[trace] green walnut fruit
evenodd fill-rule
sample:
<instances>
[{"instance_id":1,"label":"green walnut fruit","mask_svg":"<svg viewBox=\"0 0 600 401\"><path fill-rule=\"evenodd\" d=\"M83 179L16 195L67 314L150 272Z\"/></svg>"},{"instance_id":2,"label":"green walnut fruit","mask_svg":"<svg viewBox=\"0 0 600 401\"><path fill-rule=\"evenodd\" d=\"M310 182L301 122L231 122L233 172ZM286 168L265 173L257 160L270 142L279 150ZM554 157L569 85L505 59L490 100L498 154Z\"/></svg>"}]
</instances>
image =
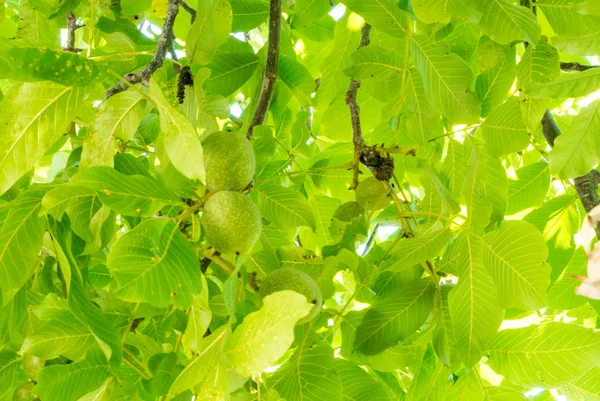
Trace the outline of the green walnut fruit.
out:
<instances>
[{"instance_id":1,"label":"green walnut fruit","mask_svg":"<svg viewBox=\"0 0 600 401\"><path fill-rule=\"evenodd\" d=\"M368 206L372 209L376 210L384 208L390 201L389 192L382 182L372 176L365 179L359 183L355 191L356 201L358 203L362 206Z\"/></svg>"},{"instance_id":2,"label":"green walnut fruit","mask_svg":"<svg viewBox=\"0 0 600 401\"><path fill-rule=\"evenodd\" d=\"M208 135L202 142L203 151L206 176L206 186L210 192L216 192L225 190L232 191L241 191L249 185L253 177L256 165L254 152L250 143L242 133L220 132L215 132Z\"/></svg>"},{"instance_id":3,"label":"green walnut fruit","mask_svg":"<svg viewBox=\"0 0 600 401\"><path fill-rule=\"evenodd\" d=\"M45 360L44 360L33 355L28 353L23 355L22 363L22 367L24 372L29 379L33 380L37 380L38 375L45 366Z\"/></svg>"},{"instance_id":4,"label":"green walnut fruit","mask_svg":"<svg viewBox=\"0 0 600 401\"><path fill-rule=\"evenodd\" d=\"M211 196L205 205L201 220L205 233L206 240L213 248L222 253L245 253L251 249L258 239L262 228L260 214L257 208L248 196L238 192L228 191L220 191Z\"/></svg>"},{"instance_id":5,"label":"green walnut fruit","mask_svg":"<svg viewBox=\"0 0 600 401\"><path fill-rule=\"evenodd\" d=\"M297 322L299 325L305 323L315 318L321 310L323 301L321 292L316 282L307 274L301 271L291 268L282 268L269 273L260 286L260 292L261 298L276 292L286 290L291 290L305 296L308 302L314 305L309 314Z\"/></svg>"}]
</instances>

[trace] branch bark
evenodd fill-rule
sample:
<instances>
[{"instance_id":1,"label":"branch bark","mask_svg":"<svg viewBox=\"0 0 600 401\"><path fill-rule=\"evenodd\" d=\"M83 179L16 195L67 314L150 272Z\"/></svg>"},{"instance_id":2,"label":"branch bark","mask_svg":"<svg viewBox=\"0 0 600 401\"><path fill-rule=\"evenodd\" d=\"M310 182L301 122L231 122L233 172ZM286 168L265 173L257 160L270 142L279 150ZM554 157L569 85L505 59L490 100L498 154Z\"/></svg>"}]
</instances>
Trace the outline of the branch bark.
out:
<instances>
[{"instance_id":1,"label":"branch bark","mask_svg":"<svg viewBox=\"0 0 600 401\"><path fill-rule=\"evenodd\" d=\"M196 10L194 9L185 2L187 1L182 0L181 2L181 6L184 10L190 14L191 18L191 22L192 24L195 22L196 18Z\"/></svg>"},{"instance_id":2,"label":"branch bark","mask_svg":"<svg viewBox=\"0 0 600 401\"><path fill-rule=\"evenodd\" d=\"M577 177L573 179L574 185L583 206L588 213L595 207L600 205L600 199L597 191L598 179L599 173L594 169L583 176ZM542 131L545 138L549 145L553 147L556 139L561 133L560 129L557 124L549 109L547 109L542 120ZM600 223L599 222L595 228L597 238L600 238Z\"/></svg>"},{"instance_id":3,"label":"branch bark","mask_svg":"<svg viewBox=\"0 0 600 401\"><path fill-rule=\"evenodd\" d=\"M566 72L570 72L579 71L577 72L585 71L589 69L598 68L598 66L596 65L585 65L575 62L561 62L560 65L561 70Z\"/></svg>"},{"instance_id":4,"label":"branch bark","mask_svg":"<svg viewBox=\"0 0 600 401\"><path fill-rule=\"evenodd\" d=\"M181 0L169 0L167 14L163 26L161 34L158 40L156 53L150 62L139 72L126 74L123 78L131 85L141 83L144 85L148 85L151 75L159 68L163 65L167 53L171 48L174 38L173 27L178 13ZM128 89L129 85L125 82L119 81L117 84L107 90L105 94L105 100L114 95Z\"/></svg>"},{"instance_id":5,"label":"branch bark","mask_svg":"<svg viewBox=\"0 0 600 401\"><path fill-rule=\"evenodd\" d=\"M269 23L269 30L267 56L265 70L260 93L256 109L246 135L249 141L252 137L253 128L257 125L261 125L265 122L272 97L278 74L281 18L281 0L270 0Z\"/></svg>"},{"instance_id":6,"label":"branch bark","mask_svg":"<svg viewBox=\"0 0 600 401\"><path fill-rule=\"evenodd\" d=\"M75 45L75 33L78 28L76 16L71 12L66 15L67 27L67 38L66 45L63 51L70 52L76 52Z\"/></svg>"},{"instance_id":7,"label":"branch bark","mask_svg":"<svg viewBox=\"0 0 600 401\"><path fill-rule=\"evenodd\" d=\"M357 94L360 87L360 81L351 79L348 91L346 93L346 103L350 110L353 137L354 153L352 165L353 175L352 181L349 189L353 190L358 186L359 162L367 166L377 179L381 181L387 181L393 177L394 160L385 150L388 148L373 146L368 146L365 142L363 137L360 116L360 108L357 102ZM365 24L362 29L361 41L359 45L358 49L362 48L370 44L370 35L371 27L369 24ZM414 156L414 151L406 153Z\"/></svg>"}]
</instances>

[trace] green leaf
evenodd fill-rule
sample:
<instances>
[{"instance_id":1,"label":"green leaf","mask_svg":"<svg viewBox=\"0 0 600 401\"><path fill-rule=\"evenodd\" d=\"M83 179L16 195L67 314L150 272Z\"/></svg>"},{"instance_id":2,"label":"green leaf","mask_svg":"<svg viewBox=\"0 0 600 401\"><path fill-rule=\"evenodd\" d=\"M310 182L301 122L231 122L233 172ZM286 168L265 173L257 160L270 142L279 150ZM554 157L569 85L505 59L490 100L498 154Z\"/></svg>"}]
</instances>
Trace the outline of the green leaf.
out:
<instances>
[{"instance_id":1,"label":"green leaf","mask_svg":"<svg viewBox=\"0 0 600 401\"><path fill-rule=\"evenodd\" d=\"M482 144L472 140L470 155L466 156L466 176L464 179L461 191L466 202L467 214L468 219L465 224L472 229L482 229L488 224L492 210L492 202L487 198L486 190L488 178L488 170L487 166L488 162L488 157Z\"/></svg>"},{"instance_id":2,"label":"green leaf","mask_svg":"<svg viewBox=\"0 0 600 401\"><path fill-rule=\"evenodd\" d=\"M236 32L240 31L245 32L250 30L256 27L262 23L268 18L269 12L269 0L230 0L233 17L232 31Z\"/></svg>"},{"instance_id":3,"label":"green leaf","mask_svg":"<svg viewBox=\"0 0 600 401\"><path fill-rule=\"evenodd\" d=\"M83 359L86 353L91 346L95 344L95 340L93 335L86 326L81 323L69 310L65 309L56 314L30 336L26 338L23 347L24 351L45 360L56 358L61 355L73 360L78 360Z\"/></svg>"},{"instance_id":4,"label":"green leaf","mask_svg":"<svg viewBox=\"0 0 600 401\"><path fill-rule=\"evenodd\" d=\"M205 176L203 153L201 144L197 133L190 121L179 111L169 104L157 85L151 85L153 99L156 105L160 115L161 131L161 138L164 144L164 148L172 164L184 175L189 178L204 180Z\"/></svg>"},{"instance_id":5,"label":"green leaf","mask_svg":"<svg viewBox=\"0 0 600 401\"><path fill-rule=\"evenodd\" d=\"M436 300L439 309L433 334L432 344L436 354L442 363L452 368L458 363L458 360L454 330L449 304L449 293L455 286L444 285L439 287Z\"/></svg>"},{"instance_id":6,"label":"green leaf","mask_svg":"<svg viewBox=\"0 0 600 401\"><path fill-rule=\"evenodd\" d=\"M469 90L473 76L472 71L465 61L455 54L449 52L449 48L441 42L434 44L422 35L416 35L411 42L410 49L417 68L422 75L426 95L433 105L454 124L459 123L467 123L475 121L479 115L480 105L474 94Z\"/></svg>"},{"instance_id":7,"label":"green leaf","mask_svg":"<svg viewBox=\"0 0 600 401\"><path fill-rule=\"evenodd\" d=\"M467 234L461 234L457 239L453 249L454 255L458 255L456 262L459 278L458 285L449 292L449 311L451 316L457 357L464 362L468 368L478 363L485 349L485 345L492 338L499 328L503 318L503 313L499 306L498 291L493 279L483 263L483 245Z\"/></svg>"},{"instance_id":8,"label":"green leaf","mask_svg":"<svg viewBox=\"0 0 600 401\"><path fill-rule=\"evenodd\" d=\"M531 207L537 207L543 202L550 187L550 181L551 181L549 164L545 162L536 162L521 168L516 171L517 179L509 181L509 188L507 214L512 214Z\"/></svg>"},{"instance_id":9,"label":"green leaf","mask_svg":"<svg viewBox=\"0 0 600 401\"><path fill-rule=\"evenodd\" d=\"M402 76L404 71L403 67L405 63L403 59L403 54L399 52L386 50L381 47L375 45L371 45L357 50L350 56L350 67L344 71L347 76L357 80L370 79L389 81Z\"/></svg>"},{"instance_id":10,"label":"green leaf","mask_svg":"<svg viewBox=\"0 0 600 401\"><path fill-rule=\"evenodd\" d=\"M350 64L350 56L358 46L360 41L360 33L348 29L345 23L337 23L335 29L334 40L330 52L323 60L320 66L321 77L321 81L315 97L315 103L322 111L326 108L336 96L348 89L349 81L344 71ZM343 18L341 22L347 22L347 18Z\"/></svg>"},{"instance_id":11,"label":"green leaf","mask_svg":"<svg viewBox=\"0 0 600 401\"><path fill-rule=\"evenodd\" d=\"M373 355L386 349L409 337L421 326L429 314L433 303L434 288L430 279L424 279L416 283L412 284L398 293L392 295L374 304L367 312L357 329L354 344L355 349L367 355Z\"/></svg>"},{"instance_id":12,"label":"green leaf","mask_svg":"<svg viewBox=\"0 0 600 401\"><path fill-rule=\"evenodd\" d=\"M406 401L417 401L429 398L432 400L441 400L446 399L446 394L448 387L448 377L450 373L449 369L439 362L435 354L429 347L422 357L421 361L413 367L414 375L407 393Z\"/></svg>"},{"instance_id":13,"label":"green leaf","mask_svg":"<svg viewBox=\"0 0 600 401\"><path fill-rule=\"evenodd\" d=\"M581 36L560 35L552 38L552 44L562 52L572 55L587 56L592 56L600 54L600 33L592 33L592 34Z\"/></svg>"},{"instance_id":14,"label":"green leaf","mask_svg":"<svg viewBox=\"0 0 600 401\"><path fill-rule=\"evenodd\" d=\"M5 41L0 44L0 78L22 81L49 81L68 86L83 86L89 84L98 74L98 69L94 61L80 56L75 53L30 47L25 43L14 41Z\"/></svg>"},{"instance_id":15,"label":"green leaf","mask_svg":"<svg viewBox=\"0 0 600 401\"><path fill-rule=\"evenodd\" d=\"M600 69L593 68L582 72L563 74L558 78L550 82L541 83L537 82L532 82L524 87L525 93L537 98L541 98L548 97L557 99L564 98L570 98L587 96L600 88Z\"/></svg>"},{"instance_id":16,"label":"green leaf","mask_svg":"<svg viewBox=\"0 0 600 401\"><path fill-rule=\"evenodd\" d=\"M342 389L337 373L334 369L335 360L333 356L333 351L330 346L321 344L311 345L312 339L308 338L276 372L272 378L272 386L288 401L317 400L338 400Z\"/></svg>"},{"instance_id":17,"label":"green leaf","mask_svg":"<svg viewBox=\"0 0 600 401\"><path fill-rule=\"evenodd\" d=\"M70 124L83 100L86 88L80 87L67 87L48 82L39 82L35 83L25 83L10 90L0 104L2 111L0 118L0 194L4 193L20 178L35 166L44 154L65 132Z\"/></svg>"},{"instance_id":18,"label":"green leaf","mask_svg":"<svg viewBox=\"0 0 600 401\"><path fill-rule=\"evenodd\" d=\"M586 107L574 118L572 123L563 130L562 135L556 138L554 147L550 153L549 161L552 173L562 178L572 178L587 174L600 160L600 141L596 134L600 126L600 100L596 100Z\"/></svg>"},{"instance_id":19,"label":"green leaf","mask_svg":"<svg viewBox=\"0 0 600 401\"><path fill-rule=\"evenodd\" d=\"M81 161L81 167L102 166L113 166L113 157L116 150L116 139L124 143L128 142L137 130L142 120L149 110L149 105L147 99L137 91L125 91L110 97L100 105L90 135L85 139Z\"/></svg>"},{"instance_id":20,"label":"green leaf","mask_svg":"<svg viewBox=\"0 0 600 401\"><path fill-rule=\"evenodd\" d=\"M109 375L109 370L106 362L101 353L90 350L85 360L65 365L53 365L45 367L40 374L38 382L35 388L37 393L41 399L49 401L76 401L81 397L101 386Z\"/></svg>"},{"instance_id":21,"label":"green leaf","mask_svg":"<svg viewBox=\"0 0 600 401\"><path fill-rule=\"evenodd\" d=\"M144 221L135 228L121 237L115 244L108 255L107 266L116 282L115 294L125 300L132 302L146 302L158 307L164 307L172 303L185 308L189 307L193 301L193 295L200 293L202 287L199 276L199 262L193 249L178 229L177 225L168 219L155 218Z\"/></svg>"},{"instance_id":22,"label":"green leaf","mask_svg":"<svg viewBox=\"0 0 600 401\"><path fill-rule=\"evenodd\" d=\"M519 102L516 97L512 97L503 104L493 109L481 125L481 133L486 143L486 147L490 155L494 156L498 156L522 150L529 144L529 137L527 129L521 115Z\"/></svg>"},{"instance_id":23,"label":"green leaf","mask_svg":"<svg viewBox=\"0 0 600 401\"><path fill-rule=\"evenodd\" d=\"M224 350L232 330L229 325L224 325L209 336L204 338L199 342L195 351L194 358L184 369L175 380L168 391L169 396L177 395L188 389L192 389L202 382L210 373L210 369L216 365Z\"/></svg>"},{"instance_id":24,"label":"green leaf","mask_svg":"<svg viewBox=\"0 0 600 401\"><path fill-rule=\"evenodd\" d=\"M196 18L188 33L186 41L186 55L190 61L190 64L196 64L203 65L208 64L216 52L217 48L227 40L231 29L232 19L232 10L229 2L221 0L210 0L208 1L199 2L196 8Z\"/></svg>"},{"instance_id":25,"label":"green leaf","mask_svg":"<svg viewBox=\"0 0 600 401\"><path fill-rule=\"evenodd\" d=\"M536 2L536 7L541 10L555 33L561 35L565 34L567 35L582 36L593 33L597 33L600 26L600 18L588 15L580 14L579 9L582 2L569 0L541 0Z\"/></svg>"},{"instance_id":26,"label":"green leaf","mask_svg":"<svg viewBox=\"0 0 600 401\"><path fill-rule=\"evenodd\" d=\"M589 15L600 16L600 5L596 2L592 0L583 0L577 4L576 7L577 12L582 14Z\"/></svg>"},{"instance_id":27,"label":"green leaf","mask_svg":"<svg viewBox=\"0 0 600 401\"><path fill-rule=\"evenodd\" d=\"M502 103L512 86L516 76L516 46L511 46L509 50L501 61L493 67L483 72L477 76L475 91L478 97L482 102L482 116L487 116L493 110Z\"/></svg>"},{"instance_id":28,"label":"green leaf","mask_svg":"<svg viewBox=\"0 0 600 401\"><path fill-rule=\"evenodd\" d=\"M508 200L508 180L505 169L499 159L495 158L488 154L486 163L487 177L485 188L486 192L486 196L491 202L492 209L491 218L492 222L502 221L506 212Z\"/></svg>"},{"instance_id":29,"label":"green leaf","mask_svg":"<svg viewBox=\"0 0 600 401\"><path fill-rule=\"evenodd\" d=\"M281 56L279 60L279 78L297 98L299 102L302 106L309 106L311 102L311 95L315 90L315 82L308 69L301 63L288 56Z\"/></svg>"},{"instance_id":30,"label":"green leaf","mask_svg":"<svg viewBox=\"0 0 600 401\"><path fill-rule=\"evenodd\" d=\"M600 374L600 367L594 367L577 380L566 385L560 388L561 392L568 397L569 400L579 400L596 401L600 400L600 382L597 380Z\"/></svg>"},{"instance_id":31,"label":"green leaf","mask_svg":"<svg viewBox=\"0 0 600 401\"><path fill-rule=\"evenodd\" d=\"M392 262L386 270L399 272L431 259L438 255L445 246L449 244L452 238L452 232L447 228L443 228L437 231L418 238L408 238L400 240L394 248L391 254Z\"/></svg>"},{"instance_id":32,"label":"green leaf","mask_svg":"<svg viewBox=\"0 0 600 401\"><path fill-rule=\"evenodd\" d=\"M396 1L392 0L376 0L372 1L356 0L346 0L344 4L347 8L363 17L367 22L375 28L391 36L399 38L404 38L405 34L409 31L409 14L399 8Z\"/></svg>"},{"instance_id":33,"label":"green leaf","mask_svg":"<svg viewBox=\"0 0 600 401\"><path fill-rule=\"evenodd\" d=\"M13 350L9 348L5 348L0 351L0 400L8 400L12 394L16 380L17 369L22 357Z\"/></svg>"},{"instance_id":34,"label":"green leaf","mask_svg":"<svg viewBox=\"0 0 600 401\"><path fill-rule=\"evenodd\" d=\"M463 0L412 0L411 3L412 9L419 20L420 20L427 24L440 23L448 23L452 19L465 19L474 22L478 21L478 13L469 5Z\"/></svg>"},{"instance_id":35,"label":"green leaf","mask_svg":"<svg viewBox=\"0 0 600 401\"><path fill-rule=\"evenodd\" d=\"M301 226L306 226L316 230L316 219L311 206L307 199L299 192L292 189L276 185L264 185L254 189L259 194L259 200L258 205L262 215L277 226L283 229L292 229Z\"/></svg>"},{"instance_id":36,"label":"green leaf","mask_svg":"<svg viewBox=\"0 0 600 401\"><path fill-rule=\"evenodd\" d=\"M497 372L513 383L531 387L551 388L563 385L576 380L592 367L600 364L600 334L582 327L564 323L552 322L540 325L534 325L523 328L502 331L488 344L490 366Z\"/></svg>"},{"instance_id":37,"label":"green leaf","mask_svg":"<svg viewBox=\"0 0 600 401\"><path fill-rule=\"evenodd\" d=\"M261 309L248 315L229 338L225 354L228 360L241 375L248 376L260 374L267 368L273 365L287 351L293 340L293 328L298 320L308 314L313 305L307 302L304 296L293 291L287 290L271 294L263 298L263 305Z\"/></svg>"},{"instance_id":38,"label":"green leaf","mask_svg":"<svg viewBox=\"0 0 600 401\"><path fill-rule=\"evenodd\" d=\"M493 277L498 289L500 304L503 308L519 308L527 310L536 310L545 306L545 293L550 281L550 268L545 262L548 255L547 246L541 233L531 224L521 221L505 221L499 231L486 234L483 239L485 245L484 262Z\"/></svg>"},{"instance_id":39,"label":"green leaf","mask_svg":"<svg viewBox=\"0 0 600 401\"><path fill-rule=\"evenodd\" d=\"M543 36L535 47L528 46L521 60L517 66L517 88L523 90L529 84L533 82L543 83L553 80L560 76L560 71L559 58L557 50L546 42ZM521 105L521 110L523 117L525 123L531 132L534 132L539 125L545 111L550 105L547 99L536 99L529 94L521 92L519 98Z\"/></svg>"},{"instance_id":40,"label":"green leaf","mask_svg":"<svg viewBox=\"0 0 600 401\"><path fill-rule=\"evenodd\" d=\"M199 295L194 296L194 300L192 306L190 307L187 325L185 332L182 338L182 342L191 352L198 352L200 348L200 345L212 318L212 313L210 309L208 295L208 288L205 277L201 275L202 289Z\"/></svg>"},{"instance_id":41,"label":"green leaf","mask_svg":"<svg viewBox=\"0 0 600 401\"><path fill-rule=\"evenodd\" d=\"M392 400L389 393L381 382L375 379L372 375L368 373L360 367L348 361L341 359L336 359L334 364L336 373L337 373L341 384L341 394L345 399L354 400L364 400L383 401Z\"/></svg>"},{"instance_id":42,"label":"green leaf","mask_svg":"<svg viewBox=\"0 0 600 401\"><path fill-rule=\"evenodd\" d=\"M585 298L580 296L576 295L575 290L581 283L573 276L586 276L588 260L585 251L581 248L577 248L566 266L556 280L548 290L546 296L549 307L559 310L563 310L574 309L585 304Z\"/></svg>"},{"instance_id":43,"label":"green leaf","mask_svg":"<svg viewBox=\"0 0 600 401\"><path fill-rule=\"evenodd\" d=\"M440 114L431 104L426 98L421 75L415 68L411 68L408 73L405 87L406 95L406 102L410 109L410 113L407 117L406 122L407 128L416 139L417 143L422 146L426 146L427 142L432 138L442 134L440 122Z\"/></svg>"},{"instance_id":44,"label":"green leaf","mask_svg":"<svg viewBox=\"0 0 600 401\"><path fill-rule=\"evenodd\" d=\"M6 217L0 229L0 278L0 288L3 299L2 305L6 305L29 279L34 272L41 246L46 225L45 219L39 218L38 214L41 208L41 199L44 194L42 190L33 189L23 193L13 201Z\"/></svg>"},{"instance_id":45,"label":"green leaf","mask_svg":"<svg viewBox=\"0 0 600 401\"><path fill-rule=\"evenodd\" d=\"M181 201L172 192L152 179L142 175L124 175L109 167L98 167L83 168L71 179L71 185L81 186L95 190L98 196L102 202L120 214L138 216L151 216L155 214L166 205L178 205Z\"/></svg>"},{"instance_id":46,"label":"green leaf","mask_svg":"<svg viewBox=\"0 0 600 401\"><path fill-rule=\"evenodd\" d=\"M585 214L580 212L579 199L576 193L571 193L556 197L546 202L539 208L531 212L525 217L525 221L535 225L538 230L542 232L548 246L548 262L552 267L552 273L553 280L560 275L572 256L573 251L575 247L574 237L575 233L579 231L581 223Z\"/></svg>"},{"instance_id":47,"label":"green leaf","mask_svg":"<svg viewBox=\"0 0 600 401\"><path fill-rule=\"evenodd\" d=\"M240 52L233 53L218 51L213 58L208 66L211 71L211 75L205 82L204 87L208 92L224 96L228 96L232 94L245 83L250 79L259 65L259 57L249 50L251 52L238 53Z\"/></svg>"},{"instance_id":48,"label":"green leaf","mask_svg":"<svg viewBox=\"0 0 600 401\"><path fill-rule=\"evenodd\" d=\"M115 369L120 366L122 354L122 338L120 334L112 320L113 317L105 313L86 296L84 287L78 274L73 274L68 299L68 304L70 309L73 313L89 330L93 335L96 341L111 364L111 368Z\"/></svg>"},{"instance_id":49,"label":"green leaf","mask_svg":"<svg viewBox=\"0 0 600 401\"><path fill-rule=\"evenodd\" d=\"M495 41L501 44L509 44L515 40L525 41L535 46L541 36L541 29L534 14L529 8L515 4L505 0L488 0L483 9L483 15L480 24L483 32Z\"/></svg>"}]
</instances>

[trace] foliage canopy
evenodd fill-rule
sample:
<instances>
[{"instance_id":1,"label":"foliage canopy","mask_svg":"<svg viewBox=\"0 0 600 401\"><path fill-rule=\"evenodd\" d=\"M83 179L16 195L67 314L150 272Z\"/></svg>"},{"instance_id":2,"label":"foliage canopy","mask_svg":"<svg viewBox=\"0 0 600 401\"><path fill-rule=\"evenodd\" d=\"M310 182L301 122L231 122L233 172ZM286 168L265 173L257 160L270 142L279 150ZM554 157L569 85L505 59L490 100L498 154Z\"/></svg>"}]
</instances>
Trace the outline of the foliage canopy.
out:
<instances>
[{"instance_id":1,"label":"foliage canopy","mask_svg":"<svg viewBox=\"0 0 600 401\"><path fill-rule=\"evenodd\" d=\"M587 212L600 203L596 189L600 156L600 69L593 64L600 54L600 2L591 0L0 0L0 400L84 401L135 400L329 401L346 400L600 400L600 301L576 295L577 276L585 276L594 229L581 230ZM311 297L288 289L259 295L266 275L279 269L296 269L311 277ZM311 310L319 312L314 319L303 319Z\"/></svg>"}]
</instances>

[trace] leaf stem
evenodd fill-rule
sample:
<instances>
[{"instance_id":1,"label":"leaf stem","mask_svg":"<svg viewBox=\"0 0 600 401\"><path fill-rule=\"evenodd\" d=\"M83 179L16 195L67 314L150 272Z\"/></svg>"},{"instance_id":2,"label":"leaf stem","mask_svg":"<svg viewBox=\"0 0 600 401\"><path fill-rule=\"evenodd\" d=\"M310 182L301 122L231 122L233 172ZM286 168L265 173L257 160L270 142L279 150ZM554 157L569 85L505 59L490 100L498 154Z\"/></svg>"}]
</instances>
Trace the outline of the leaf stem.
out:
<instances>
[{"instance_id":1,"label":"leaf stem","mask_svg":"<svg viewBox=\"0 0 600 401\"><path fill-rule=\"evenodd\" d=\"M152 378L152 374L147 372L143 364L137 358L134 354L125 347L123 347L124 354L123 357L123 361L129 366L142 376L142 378L148 380ZM126 355L133 360L127 359Z\"/></svg>"},{"instance_id":2,"label":"leaf stem","mask_svg":"<svg viewBox=\"0 0 600 401\"><path fill-rule=\"evenodd\" d=\"M460 130L448 132L442 135L433 138L428 141L429 142L433 142L439 139L456 134L461 132L465 132L477 127L478 127L482 124L474 124L470 126L468 126Z\"/></svg>"},{"instance_id":3,"label":"leaf stem","mask_svg":"<svg viewBox=\"0 0 600 401\"><path fill-rule=\"evenodd\" d=\"M266 119L278 74L279 58L280 48L279 50L280 39L281 17L281 0L270 0L269 23L269 32L266 65L260 93L258 100L256 109L247 131L246 136L250 141L252 137L253 128L258 125L262 125Z\"/></svg>"},{"instance_id":4,"label":"leaf stem","mask_svg":"<svg viewBox=\"0 0 600 401\"><path fill-rule=\"evenodd\" d=\"M347 169L352 168L352 164L346 162L346 164L334 166L320 167L297 171L283 173L266 179L264 181L257 183L257 188L268 182L285 177L293 176L297 175L306 174L313 174L320 171L334 170Z\"/></svg>"}]
</instances>

